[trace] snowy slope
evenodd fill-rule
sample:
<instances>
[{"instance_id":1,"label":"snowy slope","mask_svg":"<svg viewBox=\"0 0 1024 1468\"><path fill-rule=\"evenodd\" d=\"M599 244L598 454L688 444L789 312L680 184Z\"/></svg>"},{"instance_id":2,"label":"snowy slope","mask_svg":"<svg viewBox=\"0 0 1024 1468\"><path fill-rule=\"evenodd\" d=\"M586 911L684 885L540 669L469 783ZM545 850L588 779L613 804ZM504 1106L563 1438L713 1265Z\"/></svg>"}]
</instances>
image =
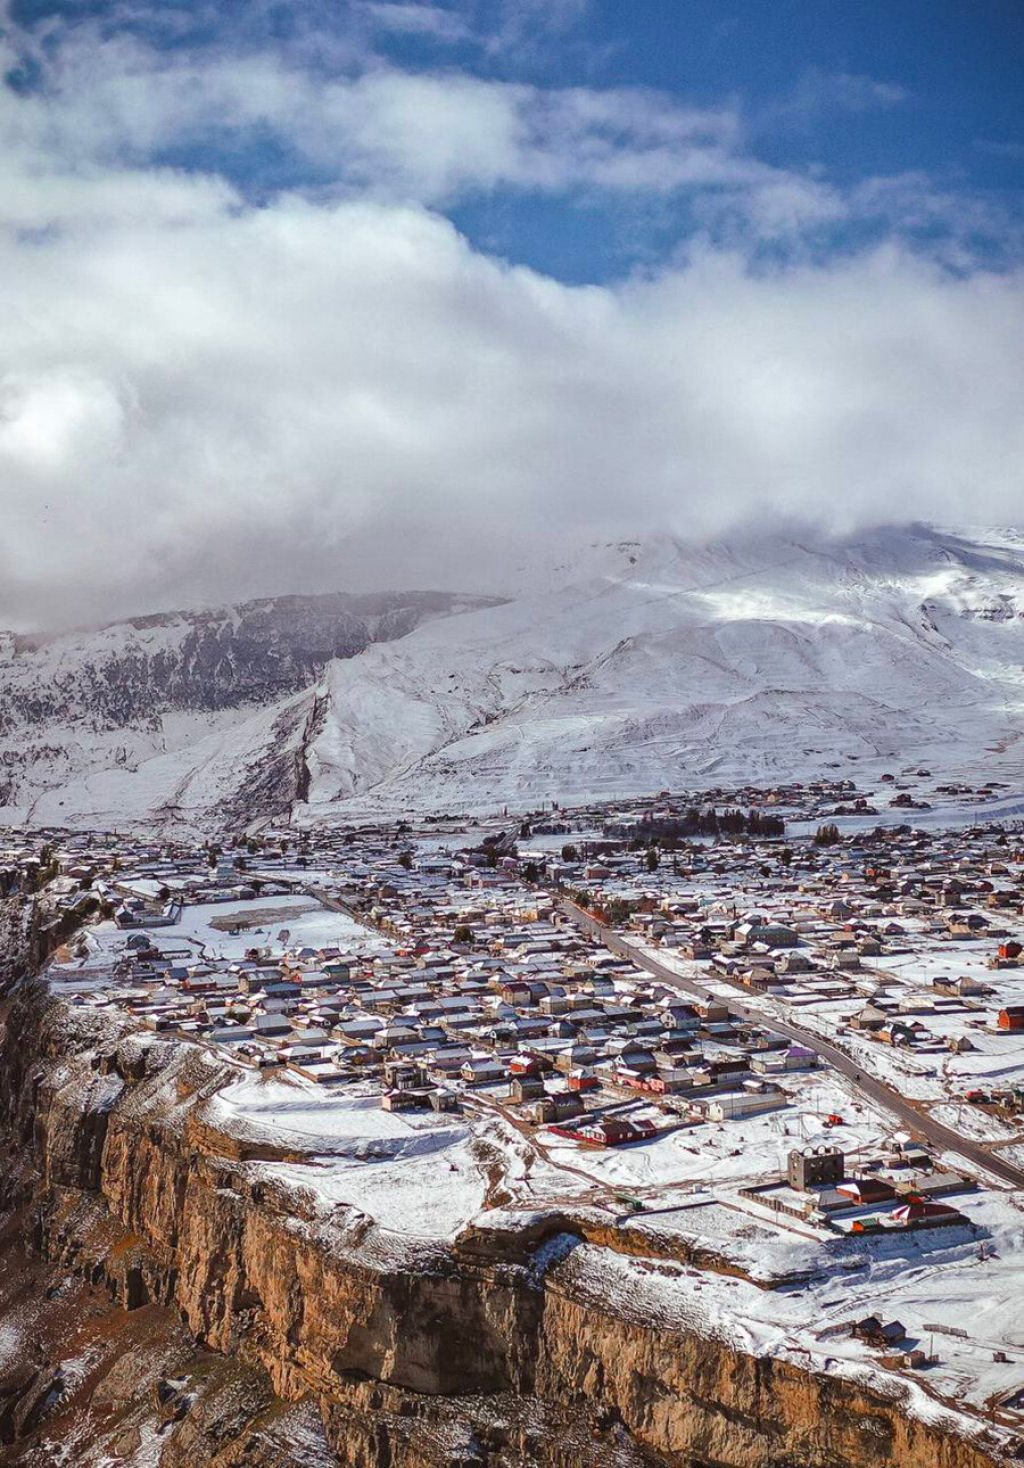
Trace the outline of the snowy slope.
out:
<instances>
[{"instance_id":1,"label":"snowy slope","mask_svg":"<svg viewBox=\"0 0 1024 1468\"><path fill-rule=\"evenodd\" d=\"M642 543L581 547L570 564L525 567L513 599L419 621L413 630L348 655L322 659L310 677L247 689L245 699L217 699L216 679L200 701L120 721L42 715L32 728L37 755L8 778L7 814L30 811L34 820L104 824L153 818L239 821L272 810L315 820L379 811L483 808L716 783L806 776L832 769L855 775L926 762L935 774L1020 778L1024 759L1024 537L1012 532L955 533L918 527L880 531L843 544L769 535L703 548L662 536ZM74 650L64 648L65 678L73 676Z\"/></svg>"},{"instance_id":2,"label":"snowy slope","mask_svg":"<svg viewBox=\"0 0 1024 1468\"><path fill-rule=\"evenodd\" d=\"M588 565L575 564L569 582L504 605L426 626L399 643L372 648L347 663L332 663L326 683L328 714L308 753L311 815L373 802L456 807L555 799L807 774L857 758L875 769L925 760L937 771L1020 770L1024 745L1024 541L1008 534L993 542L921 529L878 533L855 544L812 545L781 539L696 549L664 537L648 544L596 548Z\"/></svg>"},{"instance_id":3,"label":"snowy slope","mask_svg":"<svg viewBox=\"0 0 1024 1468\"><path fill-rule=\"evenodd\" d=\"M35 642L0 633L0 820L100 824L202 815L215 807L231 812L233 798L242 790L247 807L277 810L294 798L302 773L296 757L315 706L315 684L332 659L354 656L374 641L403 636L423 621L490 600L428 592L383 593L374 595L333 594L269 598L213 610L160 614Z\"/></svg>"}]
</instances>

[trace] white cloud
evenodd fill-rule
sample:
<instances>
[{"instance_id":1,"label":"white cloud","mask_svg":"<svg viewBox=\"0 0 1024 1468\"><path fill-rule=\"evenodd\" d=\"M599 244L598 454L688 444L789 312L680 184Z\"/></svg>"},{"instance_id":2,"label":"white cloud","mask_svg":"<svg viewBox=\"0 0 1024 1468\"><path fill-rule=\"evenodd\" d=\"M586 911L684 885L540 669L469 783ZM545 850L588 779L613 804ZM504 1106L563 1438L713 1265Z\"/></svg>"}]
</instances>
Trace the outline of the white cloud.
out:
<instances>
[{"instance_id":1,"label":"white cloud","mask_svg":"<svg viewBox=\"0 0 1024 1468\"><path fill-rule=\"evenodd\" d=\"M356 7L374 26L403 35L424 37L450 44L472 39L473 33L465 18L457 12L437 5L422 3L404 3L400 0L365 0Z\"/></svg>"},{"instance_id":2,"label":"white cloud","mask_svg":"<svg viewBox=\"0 0 1024 1468\"><path fill-rule=\"evenodd\" d=\"M658 277L610 288L572 288L479 255L444 221L420 209L359 202L320 206L292 197L260 210L206 209L171 229L160 219L49 235L28 248L9 238L0 255L0 305L7 360L22 364L0 391L0 474L7 517L1 578L7 614L54 615L54 586L63 587L60 615L234 593L341 579L347 538L356 535L384 581L401 573L410 524L436 545L438 577L457 579L449 558L496 538L663 525L710 534L758 514L802 515L841 529L866 519L1016 515L1024 438L1019 412L1019 346L1024 288L1018 276L954 279L894 249L846 263L752 276L741 259L709 251Z\"/></svg>"},{"instance_id":3,"label":"white cloud","mask_svg":"<svg viewBox=\"0 0 1024 1468\"><path fill-rule=\"evenodd\" d=\"M590 0L497 0L491 5L493 24L481 28L481 35L490 53L521 58L542 58L550 45L566 46L566 38L585 16L590 7ZM478 13L487 8L478 3L473 9Z\"/></svg>"},{"instance_id":4,"label":"white cloud","mask_svg":"<svg viewBox=\"0 0 1024 1468\"><path fill-rule=\"evenodd\" d=\"M520 540L663 527L709 534L765 514L810 518L836 529L883 518L1017 517L1024 444L1020 413L1021 274L948 273L895 243L848 260L826 258L767 271L721 241L789 241L848 218L887 216L933 225L940 199L925 179L877 180L843 192L823 180L768 166L749 154L735 109L689 109L644 91L557 89L367 66L327 77L271 54L158 54L123 38L99 46L87 28L50 61L45 88L27 97L0 91L0 497L0 614L41 621L361 579L472 582ZM708 233L661 273L600 287L572 287L484 256L429 207L469 189L687 192ZM227 181L152 164L169 145L249 140L254 126L268 127L318 165L329 185L317 198L284 193L255 205Z\"/></svg>"},{"instance_id":5,"label":"white cloud","mask_svg":"<svg viewBox=\"0 0 1024 1468\"><path fill-rule=\"evenodd\" d=\"M419 202L443 208L464 198L509 190L578 197L682 199L723 241L792 239L852 220L903 231L935 227L964 237L964 199L954 202L922 176L879 178L841 190L811 170L774 166L757 157L739 104L699 108L642 88L552 87L482 78L465 71L405 71L341 40L328 57L311 60L308 39L283 47L252 47L236 54L218 46L157 48L128 32L100 36L94 25L54 31L34 53L45 83L28 96L0 90L0 165L9 186L0 192L0 213L32 223L54 173L85 180L79 207L102 207L104 168L136 192L140 206L175 212L182 192L173 173L153 170L153 159L213 156L243 179L269 142L291 152L310 183L340 196ZM849 109L897 104L900 88L862 76L808 73L792 96L766 115L774 120L824 105ZM423 27L468 26L463 11L371 0L358 13L414 13ZM13 42L0 42L0 70L15 61ZM532 0L507 9L506 19L529 17ZM971 226L985 215L985 205L970 200ZM982 220L989 238L1003 226L995 217Z\"/></svg>"},{"instance_id":6,"label":"white cloud","mask_svg":"<svg viewBox=\"0 0 1024 1468\"><path fill-rule=\"evenodd\" d=\"M98 160L141 163L158 153L212 142L228 148L251 145L254 129L263 126L311 162L339 187L435 203L466 193L505 186L556 192L593 187L615 190L659 191L769 180L776 171L738 154L738 122L733 111L684 108L663 96L636 90L543 89L527 84L484 80L464 73L411 73L381 64L326 78L267 53L205 57L158 52L129 39L99 43L82 36L51 63L45 92L27 97L0 94L1 124L10 141L80 167Z\"/></svg>"},{"instance_id":7,"label":"white cloud","mask_svg":"<svg viewBox=\"0 0 1024 1468\"><path fill-rule=\"evenodd\" d=\"M861 74L845 72L831 72L813 68L805 71L789 95L765 107L761 114L762 125L770 120L775 125L781 120L817 122L827 113L861 113L877 110L887 110L907 104L913 98L910 89L898 83Z\"/></svg>"}]
</instances>

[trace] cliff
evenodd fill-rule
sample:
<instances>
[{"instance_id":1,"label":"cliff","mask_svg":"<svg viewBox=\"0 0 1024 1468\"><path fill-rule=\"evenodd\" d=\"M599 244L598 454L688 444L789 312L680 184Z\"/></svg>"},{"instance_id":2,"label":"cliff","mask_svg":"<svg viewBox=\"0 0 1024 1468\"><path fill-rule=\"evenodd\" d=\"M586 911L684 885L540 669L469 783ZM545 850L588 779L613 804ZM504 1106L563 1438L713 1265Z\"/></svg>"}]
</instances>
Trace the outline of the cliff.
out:
<instances>
[{"instance_id":1,"label":"cliff","mask_svg":"<svg viewBox=\"0 0 1024 1468\"><path fill-rule=\"evenodd\" d=\"M992 1429L962 1437L953 1414L936 1409L925 1422L907 1413L899 1396L837 1375L746 1353L715 1333L692 1330L656 1307L659 1263L636 1284L635 1264L572 1231L523 1233L515 1240L470 1235L454 1248L395 1243L353 1208L324 1209L312 1196L268 1182L244 1139L225 1136L205 1115L206 1100L234 1071L196 1047L131 1033L125 1022L63 1004L36 987L7 1003L0 1046L0 1121L4 1144L5 1268L0 1273L0 1324L20 1342L14 1353L0 1349L0 1449L9 1464L133 1462L169 1465L342 1463L381 1468L514 1464L768 1468L984 1468L1009 1460L1010 1445ZM56 1427L79 1446L71 1460L52 1457Z\"/></svg>"},{"instance_id":2,"label":"cliff","mask_svg":"<svg viewBox=\"0 0 1024 1468\"><path fill-rule=\"evenodd\" d=\"M0 897L0 993L4 992L7 986L22 976L33 962L33 934L35 907L34 903L25 903L19 895Z\"/></svg>"}]
</instances>

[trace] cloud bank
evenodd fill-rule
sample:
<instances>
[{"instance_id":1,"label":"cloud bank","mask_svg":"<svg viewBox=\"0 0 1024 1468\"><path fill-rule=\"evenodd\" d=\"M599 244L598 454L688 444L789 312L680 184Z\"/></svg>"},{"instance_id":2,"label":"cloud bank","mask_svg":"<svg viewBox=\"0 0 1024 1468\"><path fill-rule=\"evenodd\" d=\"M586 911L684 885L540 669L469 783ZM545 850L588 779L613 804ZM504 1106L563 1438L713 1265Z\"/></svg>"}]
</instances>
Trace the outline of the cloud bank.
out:
<instances>
[{"instance_id":1,"label":"cloud bank","mask_svg":"<svg viewBox=\"0 0 1024 1468\"><path fill-rule=\"evenodd\" d=\"M87 29L42 52L43 83L0 92L0 620L48 625L197 600L358 583L498 581L507 548L560 538L664 529L704 537L774 517L806 519L836 532L887 519L1019 521L1024 443L1020 375L1024 275L981 268L955 230L929 255L898 224L969 217L973 207L914 177L869 181L847 189L758 161L736 111L688 109L639 91L548 88L441 72L414 75L367 57L328 77L277 54L161 53L132 37L99 38ZM475 249L440 210L471 190L610 193L630 201L684 195L696 225L671 259L607 285L569 285ZM175 148L232 154L270 135L310 171L301 185L254 193L227 168L169 166ZM817 231L836 220L885 216L893 227L864 250L821 250ZM454 11L368 4L370 19L396 27L458 30ZM852 107L870 105L867 81L842 79Z\"/></svg>"}]
</instances>

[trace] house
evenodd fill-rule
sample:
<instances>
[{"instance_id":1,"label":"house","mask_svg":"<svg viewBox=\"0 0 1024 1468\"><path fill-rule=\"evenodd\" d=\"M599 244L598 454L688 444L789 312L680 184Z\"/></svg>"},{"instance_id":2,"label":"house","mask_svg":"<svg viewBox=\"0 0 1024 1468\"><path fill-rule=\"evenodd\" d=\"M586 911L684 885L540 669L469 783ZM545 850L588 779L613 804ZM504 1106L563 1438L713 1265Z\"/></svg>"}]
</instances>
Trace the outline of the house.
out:
<instances>
[{"instance_id":1,"label":"house","mask_svg":"<svg viewBox=\"0 0 1024 1468\"><path fill-rule=\"evenodd\" d=\"M968 1223L965 1215L951 1205L928 1201L917 1195L911 1195L906 1203L893 1210L889 1216L892 1224L900 1227L909 1228L931 1227Z\"/></svg>"},{"instance_id":2,"label":"house","mask_svg":"<svg viewBox=\"0 0 1024 1468\"><path fill-rule=\"evenodd\" d=\"M888 1021L888 1016L875 1005L869 1004L849 1018L848 1022L851 1027L860 1030L875 1032L881 1031Z\"/></svg>"},{"instance_id":3,"label":"house","mask_svg":"<svg viewBox=\"0 0 1024 1468\"><path fill-rule=\"evenodd\" d=\"M955 997L980 996L990 992L987 985L976 979L966 975L962 975L955 978L941 976L933 979L933 988L939 993Z\"/></svg>"},{"instance_id":4,"label":"house","mask_svg":"<svg viewBox=\"0 0 1024 1468\"><path fill-rule=\"evenodd\" d=\"M739 1090L722 1092L712 1097L695 1100L692 1105L704 1113L709 1121L718 1122L755 1115L781 1108L788 1105L788 1098L779 1088L762 1083L765 1089L759 1091Z\"/></svg>"},{"instance_id":5,"label":"house","mask_svg":"<svg viewBox=\"0 0 1024 1468\"><path fill-rule=\"evenodd\" d=\"M702 1021L695 1004L671 1003L664 1006L662 1013L665 1025L675 1031L695 1031L700 1028Z\"/></svg>"},{"instance_id":6,"label":"house","mask_svg":"<svg viewBox=\"0 0 1024 1468\"><path fill-rule=\"evenodd\" d=\"M579 1095L568 1092L555 1092L546 1095L538 1099L529 1110L529 1117L537 1126L578 1116L585 1112L584 1102Z\"/></svg>"},{"instance_id":7,"label":"house","mask_svg":"<svg viewBox=\"0 0 1024 1468\"><path fill-rule=\"evenodd\" d=\"M607 1047L608 1053L614 1057L618 1065L642 1073L653 1073L657 1068L654 1053L649 1049L629 1040L622 1043L611 1041Z\"/></svg>"},{"instance_id":8,"label":"house","mask_svg":"<svg viewBox=\"0 0 1024 1468\"><path fill-rule=\"evenodd\" d=\"M393 1090L408 1090L422 1087L423 1075L422 1067L416 1063L395 1060L386 1062L384 1068L384 1082L387 1087Z\"/></svg>"},{"instance_id":9,"label":"house","mask_svg":"<svg viewBox=\"0 0 1024 1468\"><path fill-rule=\"evenodd\" d=\"M885 1323L875 1314L854 1323L851 1333L858 1338L876 1346L891 1346L906 1339L906 1330L900 1321L894 1320Z\"/></svg>"},{"instance_id":10,"label":"house","mask_svg":"<svg viewBox=\"0 0 1024 1468\"><path fill-rule=\"evenodd\" d=\"M725 1004L712 1000L699 1000L694 1000L694 1006L705 1025L728 1023L731 1019L731 1012Z\"/></svg>"},{"instance_id":11,"label":"house","mask_svg":"<svg viewBox=\"0 0 1024 1468\"><path fill-rule=\"evenodd\" d=\"M542 1097L545 1092L544 1083L538 1074L530 1075L519 1074L513 1076L511 1084L510 1097L514 1103L519 1104Z\"/></svg>"},{"instance_id":12,"label":"house","mask_svg":"<svg viewBox=\"0 0 1024 1468\"><path fill-rule=\"evenodd\" d=\"M345 1076L331 1060L319 1058L314 1055L307 1057L295 1056L289 1062L288 1068L304 1078L321 1085L339 1084L345 1080Z\"/></svg>"},{"instance_id":13,"label":"house","mask_svg":"<svg viewBox=\"0 0 1024 1468\"><path fill-rule=\"evenodd\" d=\"M500 1082L506 1079L507 1074L505 1064L493 1057L472 1057L463 1064L460 1073L463 1080L470 1084L484 1085Z\"/></svg>"},{"instance_id":14,"label":"house","mask_svg":"<svg viewBox=\"0 0 1024 1468\"><path fill-rule=\"evenodd\" d=\"M422 1087L404 1087L400 1089L385 1091L381 1097L381 1103L382 1109L392 1112L397 1112L427 1108L430 1104L430 1090Z\"/></svg>"},{"instance_id":15,"label":"house","mask_svg":"<svg viewBox=\"0 0 1024 1468\"><path fill-rule=\"evenodd\" d=\"M804 1046L794 1043L788 1047L782 1054L785 1070L792 1071L817 1068L818 1058L814 1051Z\"/></svg>"},{"instance_id":16,"label":"house","mask_svg":"<svg viewBox=\"0 0 1024 1468\"><path fill-rule=\"evenodd\" d=\"M579 1068L592 1065L597 1058L596 1052L592 1046L584 1044L574 1044L569 1046L555 1057L554 1063L557 1069L566 1073Z\"/></svg>"},{"instance_id":17,"label":"house","mask_svg":"<svg viewBox=\"0 0 1024 1468\"><path fill-rule=\"evenodd\" d=\"M569 1090L578 1094L598 1090L600 1086L600 1081L593 1071L584 1067L569 1073L566 1082Z\"/></svg>"},{"instance_id":18,"label":"house","mask_svg":"<svg viewBox=\"0 0 1024 1468\"><path fill-rule=\"evenodd\" d=\"M745 940L748 946L763 944L770 948L790 948L798 946L800 941L799 935L793 928L777 923L746 923L737 928L737 936Z\"/></svg>"},{"instance_id":19,"label":"house","mask_svg":"<svg viewBox=\"0 0 1024 1468\"><path fill-rule=\"evenodd\" d=\"M880 1178L854 1178L836 1183L836 1191L850 1199L853 1204L860 1206L867 1206L892 1200L897 1196L895 1186Z\"/></svg>"},{"instance_id":20,"label":"house","mask_svg":"<svg viewBox=\"0 0 1024 1468\"><path fill-rule=\"evenodd\" d=\"M1024 1031L1024 1005L1008 1005L999 1011L997 1024L999 1029L1013 1032Z\"/></svg>"},{"instance_id":21,"label":"house","mask_svg":"<svg viewBox=\"0 0 1024 1468\"><path fill-rule=\"evenodd\" d=\"M253 1030L258 1037L263 1039L287 1035L291 1029L291 1023L287 1015L278 1013L256 1015L253 1021Z\"/></svg>"},{"instance_id":22,"label":"house","mask_svg":"<svg viewBox=\"0 0 1024 1468\"><path fill-rule=\"evenodd\" d=\"M786 984L786 978L776 974L772 968L765 966L754 966L743 974L743 984L755 992L768 992L774 989L784 988Z\"/></svg>"},{"instance_id":23,"label":"house","mask_svg":"<svg viewBox=\"0 0 1024 1468\"><path fill-rule=\"evenodd\" d=\"M581 1124L571 1128L553 1128L563 1134L586 1145L602 1147L612 1147L650 1139L657 1133L654 1123L644 1119L636 1120L616 1116L603 1118L599 1121Z\"/></svg>"},{"instance_id":24,"label":"house","mask_svg":"<svg viewBox=\"0 0 1024 1468\"><path fill-rule=\"evenodd\" d=\"M894 1047L911 1047L929 1038L928 1030L917 1021L909 1023L899 1020L890 1020L879 1032L879 1038Z\"/></svg>"},{"instance_id":25,"label":"house","mask_svg":"<svg viewBox=\"0 0 1024 1468\"><path fill-rule=\"evenodd\" d=\"M708 961L712 956L713 950L709 944L697 940L685 941L679 945L681 956L692 961Z\"/></svg>"},{"instance_id":26,"label":"house","mask_svg":"<svg viewBox=\"0 0 1024 1468\"><path fill-rule=\"evenodd\" d=\"M509 1073L515 1077L534 1077L540 1074L541 1065L536 1056L526 1053L522 1053L512 1057L509 1062ZM550 1069L549 1063L545 1068Z\"/></svg>"}]
</instances>

